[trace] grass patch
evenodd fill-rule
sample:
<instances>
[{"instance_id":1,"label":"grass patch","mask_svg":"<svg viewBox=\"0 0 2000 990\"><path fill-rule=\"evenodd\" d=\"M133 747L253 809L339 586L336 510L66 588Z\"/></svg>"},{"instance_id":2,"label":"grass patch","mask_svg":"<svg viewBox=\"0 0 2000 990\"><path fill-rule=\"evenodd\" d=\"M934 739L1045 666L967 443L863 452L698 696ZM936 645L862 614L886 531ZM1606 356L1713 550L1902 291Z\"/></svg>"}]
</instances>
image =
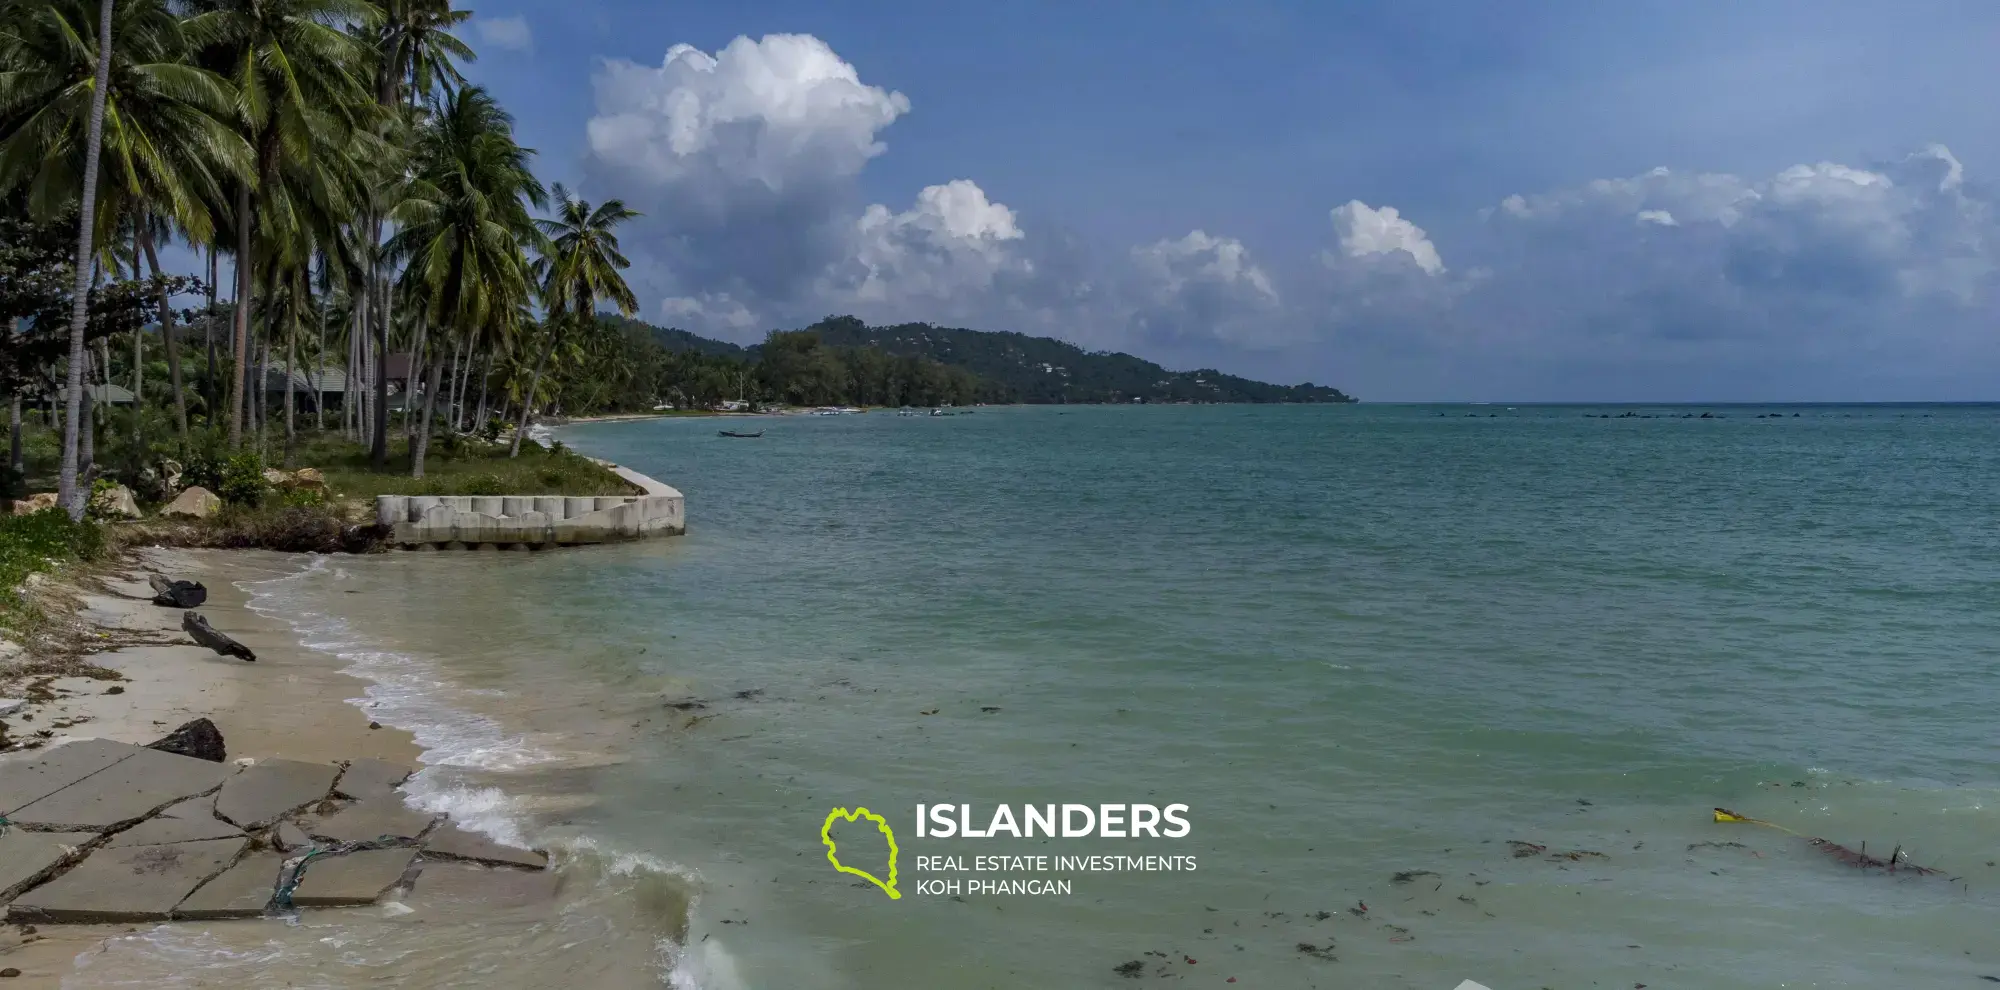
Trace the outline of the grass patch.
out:
<instances>
[{"instance_id":1,"label":"grass patch","mask_svg":"<svg viewBox=\"0 0 2000 990\"><path fill-rule=\"evenodd\" d=\"M337 498L371 499L379 495L540 495L605 496L638 494L637 489L606 468L559 445L547 449L525 442L518 458L508 458L508 447L459 437L441 437L432 442L426 458L426 478L410 479L407 441L392 437L388 471L378 471L370 464L367 447L334 434L314 437L300 443L294 463L319 469Z\"/></svg>"},{"instance_id":2,"label":"grass patch","mask_svg":"<svg viewBox=\"0 0 2000 990\"><path fill-rule=\"evenodd\" d=\"M61 509L49 509L23 516L0 516L0 627L18 631L26 629L35 618L33 606L20 594L21 585L33 574L49 572L67 564L98 559L104 554L106 545L103 530L91 521L72 522Z\"/></svg>"}]
</instances>

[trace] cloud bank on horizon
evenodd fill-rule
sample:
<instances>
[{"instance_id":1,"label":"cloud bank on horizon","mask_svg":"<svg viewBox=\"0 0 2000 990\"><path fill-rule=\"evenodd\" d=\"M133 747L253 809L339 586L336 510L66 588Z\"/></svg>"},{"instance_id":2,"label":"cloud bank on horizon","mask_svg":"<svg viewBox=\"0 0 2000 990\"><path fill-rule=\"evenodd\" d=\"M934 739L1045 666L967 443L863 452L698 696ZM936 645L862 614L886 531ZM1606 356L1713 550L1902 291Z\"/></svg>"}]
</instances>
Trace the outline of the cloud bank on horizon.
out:
<instances>
[{"instance_id":1,"label":"cloud bank on horizon","mask_svg":"<svg viewBox=\"0 0 2000 990\"><path fill-rule=\"evenodd\" d=\"M742 341L839 312L880 323L918 321L1061 337L1090 348L1127 350L1169 363L1339 385L1371 398L1969 398L1987 394L1935 396L1967 368L1994 368L1995 219L1986 193L1942 143L1862 164L1804 162L1763 177L1657 168L1637 175L1503 197L1473 218L1429 218L1403 206L1358 200L1298 205L1325 218L1319 251L1268 258L1226 231L1195 229L1135 245L1096 244L1053 219L1021 215L974 176L941 176L900 204L864 203L859 177L890 149L889 131L917 108L911 97L870 83L824 41L805 34L737 38L714 53L676 44L656 66L616 58L599 62L584 168L592 196L619 196L646 214L626 239L648 319ZM1448 219L1455 236L1440 244L1424 228ZM1409 394L1370 393L1374 373Z\"/></svg>"}]
</instances>

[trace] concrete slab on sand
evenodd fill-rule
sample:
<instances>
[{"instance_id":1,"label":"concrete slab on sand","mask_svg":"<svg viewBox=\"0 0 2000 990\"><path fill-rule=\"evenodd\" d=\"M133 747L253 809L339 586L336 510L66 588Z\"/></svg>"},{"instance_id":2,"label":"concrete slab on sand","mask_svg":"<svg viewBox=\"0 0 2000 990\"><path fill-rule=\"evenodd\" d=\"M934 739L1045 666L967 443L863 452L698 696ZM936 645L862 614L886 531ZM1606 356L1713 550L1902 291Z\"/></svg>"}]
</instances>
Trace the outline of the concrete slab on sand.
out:
<instances>
[{"instance_id":1,"label":"concrete slab on sand","mask_svg":"<svg viewBox=\"0 0 2000 990\"><path fill-rule=\"evenodd\" d=\"M343 772L335 789L340 795L357 800L366 800L388 796L414 772L409 767L374 759L354 760Z\"/></svg>"},{"instance_id":2,"label":"concrete slab on sand","mask_svg":"<svg viewBox=\"0 0 2000 990\"><path fill-rule=\"evenodd\" d=\"M0 815L8 815L111 766L137 752L141 747L99 739L91 739L71 743L46 751L31 759L14 758L0 761Z\"/></svg>"},{"instance_id":3,"label":"concrete slab on sand","mask_svg":"<svg viewBox=\"0 0 2000 990\"><path fill-rule=\"evenodd\" d=\"M374 903L399 882L413 861L417 850L405 847L361 851L335 857L315 857L307 863L304 877L293 891L292 902L299 907L361 906Z\"/></svg>"},{"instance_id":4,"label":"concrete slab on sand","mask_svg":"<svg viewBox=\"0 0 2000 990\"><path fill-rule=\"evenodd\" d=\"M115 763L8 815L12 820L28 826L85 828L100 830L148 816L158 808L219 788L236 767L130 746L133 752Z\"/></svg>"},{"instance_id":5,"label":"concrete slab on sand","mask_svg":"<svg viewBox=\"0 0 2000 990\"><path fill-rule=\"evenodd\" d=\"M200 884L224 870L247 846L247 838L99 850L58 879L18 897L10 907L10 922L132 922L164 920Z\"/></svg>"},{"instance_id":6,"label":"concrete slab on sand","mask_svg":"<svg viewBox=\"0 0 2000 990\"><path fill-rule=\"evenodd\" d=\"M245 828L254 829L268 826L284 815L328 796L339 773L339 767L286 760L270 760L253 765L227 781L215 800L214 809L218 816Z\"/></svg>"},{"instance_id":7,"label":"concrete slab on sand","mask_svg":"<svg viewBox=\"0 0 2000 990\"><path fill-rule=\"evenodd\" d=\"M256 917L263 914L274 895L285 857L273 852L259 852L247 856L218 877L201 887L174 909L173 916L178 919L205 920Z\"/></svg>"},{"instance_id":8,"label":"concrete slab on sand","mask_svg":"<svg viewBox=\"0 0 2000 990\"><path fill-rule=\"evenodd\" d=\"M548 860L546 854L502 844L479 834L463 830L455 824L448 822L437 827L426 840L423 847L426 855L471 861L484 864L523 867L540 870L547 868Z\"/></svg>"},{"instance_id":9,"label":"concrete slab on sand","mask_svg":"<svg viewBox=\"0 0 2000 990\"><path fill-rule=\"evenodd\" d=\"M422 836L431 826L436 816L407 807L399 797L391 796L358 803L308 827L307 832L314 837L341 842L362 842L385 838L415 839Z\"/></svg>"},{"instance_id":10,"label":"concrete slab on sand","mask_svg":"<svg viewBox=\"0 0 2000 990\"><path fill-rule=\"evenodd\" d=\"M95 838L94 833L30 833L15 828L0 835L0 903L4 903L10 891L21 886L62 861L68 853L68 849L80 846Z\"/></svg>"},{"instance_id":11,"label":"concrete slab on sand","mask_svg":"<svg viewBox=\"0 0 2000 990\"><path fill-rule=\"evenodd\" d=\"M146 821L113 837L106 848L121 848L130 846L153 845L244 837L243 831L228 823L213 819L169 817L163 815Z\"/></svg>"}]
</instances>

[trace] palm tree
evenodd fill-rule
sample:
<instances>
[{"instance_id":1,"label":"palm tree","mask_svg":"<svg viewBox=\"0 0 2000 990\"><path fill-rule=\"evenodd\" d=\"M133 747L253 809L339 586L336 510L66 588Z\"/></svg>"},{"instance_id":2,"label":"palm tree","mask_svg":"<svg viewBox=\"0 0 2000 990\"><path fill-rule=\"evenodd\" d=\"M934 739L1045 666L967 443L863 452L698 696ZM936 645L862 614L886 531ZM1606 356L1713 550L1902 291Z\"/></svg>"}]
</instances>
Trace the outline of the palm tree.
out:
<instances>
[{"instance_id":1,"label":"palm tree","mask_svg":"<svg viewBox=\"0 0 2000 990\"><path fill-rule=\"evenodd\" d=\"M509 457L518 457L522 438L529 427L541 376L558 342L587 321L594 321L598 299L610 300L627 317L637 312L637 301L620 272L631 264L621 253L613 228L640 215L615 198L593 208L588 202L572 196L560 183L552 191L559 204L556 219L537 219L536 224L551 243L536 263L545 310L544 345L528 382Z\"/></svg>"},{"instance_id":2,"label":"palm tree","mask_svg":"<svg viewBox=\"0 0 2000 990\"><path fill-rule=\"evenodd\" d=\"M236 364L231 388L230 445L241 445L252 277L252 238L263 208L271 206L282 169L314 160L321 150L347 147L353 131L372 118L365 83L375 54L340 28L347 25L374 25L382 12L366 0L195 0L199 12L185 23L187 34L219 59L238 92L242 126L256 156L255 183L242 182L236 187L237 249L241 259L234 333Z\"/></svg>"},{"instance_id":3,"label":"palm tree","mask_svg":"<svg viewBox=\"0 0 2000 990\"><path fill-rule=\"evenodd\" d=\"M223 175L247 163L246 152L220 120L229 113L230 93L221 80L178 61L186 50L177 19L156 0L128 0L118 12L109 0L96 5L94 26L86 0L9 0L0 6L0 67L0 190L27 186L31 213L49 217L81 203L70 369L66 375L64 450L58 497L75 517L84 509L77 478L84 333L93 249L127 221L145 232L137 213L157 211L188 230L205 231L211 225L204 201ZM88 119L83 142L77 140L78 124Z\"/></svg>"},{"instance_id":4,"label":"palm tree","mask_svg":"<svg viewBox=\"0 0 2000 990\"><path fill-rule=\"evenodd\" d=\"M409 260L402 277L402 291L421 306L422 327L433 325L452 336L481 326L529 295L530 268L522 245L538 242L540 235L526 206L546 204L546 193L527 165L533 152L518 145L512 137L512 119L483 88L470 87L434 99L413 160L415 182L392 216L400 228L387 247L389 257ZM412 477L423 478L424 460L443 362L442 355L430 361L422 426L416 431L412 451Z\"/></svg>"}]
</instances>

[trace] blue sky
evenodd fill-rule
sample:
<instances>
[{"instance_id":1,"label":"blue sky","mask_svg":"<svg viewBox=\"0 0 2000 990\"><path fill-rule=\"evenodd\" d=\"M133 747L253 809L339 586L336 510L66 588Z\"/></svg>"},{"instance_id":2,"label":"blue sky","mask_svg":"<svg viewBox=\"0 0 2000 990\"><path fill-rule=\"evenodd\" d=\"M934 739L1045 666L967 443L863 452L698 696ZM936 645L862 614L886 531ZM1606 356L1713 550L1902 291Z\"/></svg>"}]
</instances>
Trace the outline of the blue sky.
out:
<instances>
[{"instance_id":1,"label":"blue sky","mask_svg":"<svg viewBox=\"0 0 2000 990\"><path fill-rule=\"evenodd\" d=\"M1967 2L1389 3L1168 2L1012 3L582 1L482 5L468 35L483 55L470 74L504 99L546 174L594 199L620 195L648 214L628 236L646 319L741 341L833 313L1028 332L1277 380L1329 382L1371 399L1967 399L2000 397L1994 329L1996 234L1984 179L2000 138L1976 107L1992 89L2000 5Z\"/></svg>"}]
</instances>

